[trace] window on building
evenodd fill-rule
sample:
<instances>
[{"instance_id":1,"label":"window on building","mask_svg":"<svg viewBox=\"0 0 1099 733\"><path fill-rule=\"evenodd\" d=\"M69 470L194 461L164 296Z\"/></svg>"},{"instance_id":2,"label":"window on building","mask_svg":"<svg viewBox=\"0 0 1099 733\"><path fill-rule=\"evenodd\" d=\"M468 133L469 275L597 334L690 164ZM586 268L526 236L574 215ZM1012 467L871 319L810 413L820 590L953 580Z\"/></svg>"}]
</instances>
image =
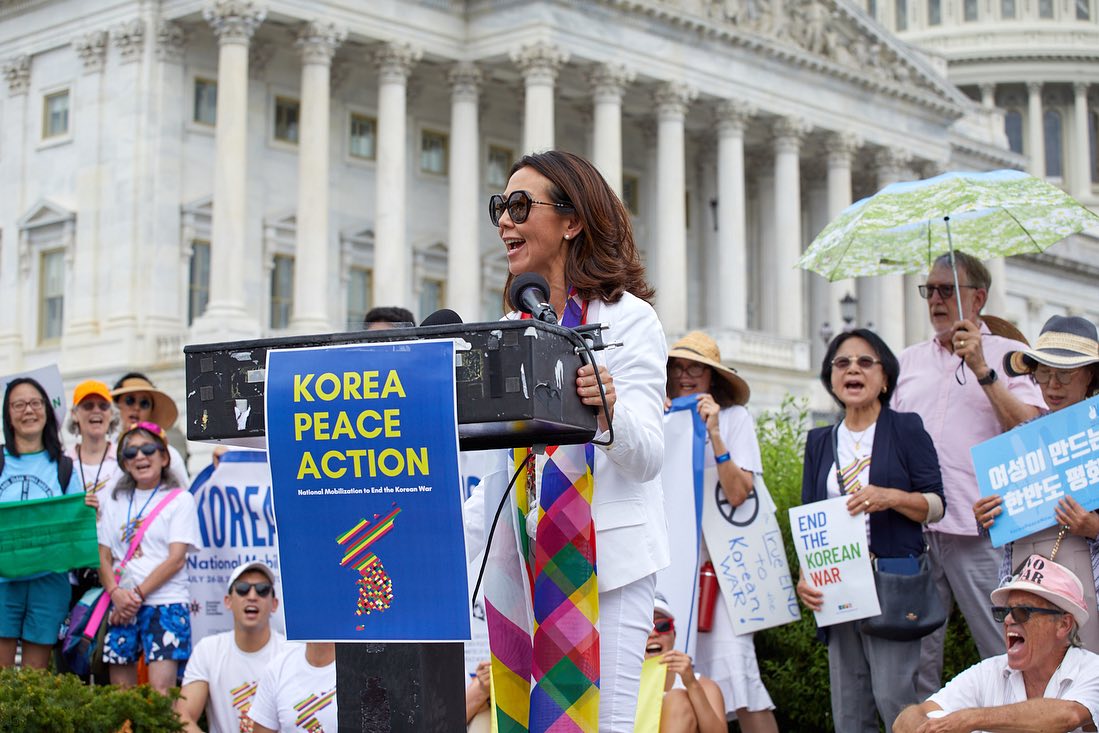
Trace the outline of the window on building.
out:
<instances>
[{"instance_id":1,"label":"window on building","mask_svg":"<svg viewBox=\"0 0 1099 733\"><path fill-rule=\"evenodd\" d=\"M209 241L197 240L192 243L192 252L189 269L188 306L188 323L191 324L205 312L209 300L210 278L210 264L211 250Z\"/></svg>"},{"instance_id":2,"label":"window on building","mask_svg":"<svg viewBox=\"0 0 1099 733\"><path fill-rule=\"evenodd\" d=\"M63 318L65 250L61 249L43 251L40 256L39 311L39 342L51 342L59 340L62 334Z\"/></svg>"},{"instance_id":3,"label":"window on building","mask_svg":"<svg viewBox=\"0 0 1099 733\"><path fill-rule=\"evenodd\" d=\"M371 307L372 299L372 273L367 267L351 266L349 270L349 274L347 298L347 326L349 330L361 330L363 326L363 319Z\"/></svg>"},{"instance_id":4,"label":"window on building","mask_svg":"<svg viewBox=\"0 0 1099 733\"><path fill-rule=\"evenodd\" d=\"M496 190L502 190L506 187L511 166L515 160L514 153L511 149L502 146L490 145L488 151L488 157L486 167L486 182L488 186Z\"/></svg>"},{"instance_id":5,"label":"window on building","mask_svg":"<svg viewBox=\"0 0 1099 733\"><path fill-rule=\"evenodd\" d=\"M1052 19L1054 16L1054 9L1053 0L1038 0L1039 17L1043 19Z\"/></svg>"},{"instance_id":6,"label":"window on building","mask_svg":"<svg viewBox=\"0 0 1099 733\"><path fill-rule=\"evenodd\" d=\"M1059 110L1047 109L1044 114L1044 138L1046 173L1047 177L1059 178L1063 176L1062 157L1062 118Z\"/></svg>"},{"instance_id":7,"label":"window on building","mask_svg":"<svg viewBox=\"0 0 1099 733\"><path fill-rule=\"evenodd\" d=\"M1023 153L1023 117L1020 111L1012 109L1007 111L1004 118L1005 129L1005 133L1011 150L1016 153Z\"/></svg>"},{"instance_id":8,"label":"window on building","mask_svg":"<svg viewBox=\"0 0 1099 733\"><path fill-rule=\"evenodd\" d=\"M941 0L928 0L928 26L937 26L941 24L942 17L941 10Z\"/></svg>"},{"instance_id":9,"label":"window on building","mask_svg":"<svg viewBox=\"0 0 1099 733\"><path fill-rule=\"evenodd\" d=\"M896 0L895 9L896 16L895 19L895 26L897 31L900 32L907 30L908 14L908 5L907 0Z\"/></svg>"},{"instance_id":10,"label":"window on building","mask_svg":"<svg viewBox=\"0 0 1099 733\"><path fill-rule=\"evenodd\" d=\"M196 78L194 86L194 97L193 122L212 126L216 124L217 96L217 82L208 79Z\"/></svg>"},{"instance_id":11,"label":"window on building","mask_svg":"<svg viewBox=\"0 0 1099 733\"><path fill-rule=\"evenodd\" d=\"M362 159L372 160L376 159L376 139L377 127L376 118L360 114L352 113L350 119L350 143L349 148L351 156Z\"/></svg>"},{"instance_id":12,"label":"window on building","mask_svg":"<svg viewBox=\"0 0 1099 733\"><path fill-rule=\"evenodd\" d=\"M1075 0L1076 20L1090 20L1090 0Z\"/></svg>"},{"instance_id":13,"label":"window on building","mask_svg":"<svg viewBox=\"0 0 1099 733\"><path fill-rule=\"evenodd\" d=\"M276 140L297 145L299 137L300 101L292 98L279 96L275 101L275 121L274 136Z\"/></svg>"},{"instance_id":14,"label":"window on building","mask_svg":"<svg viewBox=\"0 0 1099 733\"><path fill-rule=\"evenodd\" d=\"M45 95L43 99L43 114L42 139L48 139L63 136L69 134L69 118L70 96L68 89Z\"/></svg>"},{"instance_id":15,"label":"window on building","mask_svg":"<svg viewBox=\"0 0 1099 733\"><path fill-rule=\"evenodd\" d=\"M1090 161L1090 179L1093 184L1099 183L1099 147L1097 147L1097 137L1099 137L1099 111L1091 111L1088 115L1088 122Z\"/></svg>"},{"instance_id":16,"label":"window on building","mask_svg":"<svg viewBox=\"0 0 1099 733\"><path fill-rule=\"evenodd\" d=\"M868 15L872 18L877 18L877 0L867 0L867 11Z\"/></svg>"},{"instance_id":17,"label":"window on building","mask_svg":"<svg viewBox=\"0 0 1099 733\"><path fill-rule=\"evenodd\" d=\"M271 276L270 321L271 329L283 329L289 326L293 301L294 257L286 255L275 255L273 259L273 268Z\"/></svg>"},{"instance_id":18,"label":"window on building","mask_svg":"<svg viewBox=\"0 0 1099 733\"><path fill-rule=\"evenodd\" d=\"M1001 0L1001 16L1005 19L1014 19L1016 15L1016 0Z\"/></svg>"},{"instance_id":19,"label":"window on building","mask_svg":"<svg viewBox=\"0 0 1099 733\"><path fill-rule=\"evenodd\" d=\"M448 171L448 136L444 133L428 130L423 130L421 136L420 172L442 175L446 175Z\"/></svg>"},{"instance_id":20,"label":"window on building","mask_svg":"<svg viewBox=\"0 0 1099 733\"><path fill-rule=\"evenodd\" d=\"M978 20L978 0L964 0L963 11L965 22L972 22Z\"/></svg>"},{"instance_id":21,"label":"window on building","mask_svg":"<svg viewBox=\"0 0 1099 733\"><path fill-rule=\"evenodd\" d=\"M419 312L422 314L430 314L444 307L445 303L445 286L443 281L432 278L423 278L419 301Z\"/></svg>"},{"instance_id":22,"label":"window on building","mask_svg":"<svg viewBox=\"0 0 1099 733\"><path fill-rule=\"evenodd\" d=\"M640 211L639 206L639 192L640 184L638 175L624 174L622 177L622 201L633 216L638 216Z\"/></svg>"}]
</instances>

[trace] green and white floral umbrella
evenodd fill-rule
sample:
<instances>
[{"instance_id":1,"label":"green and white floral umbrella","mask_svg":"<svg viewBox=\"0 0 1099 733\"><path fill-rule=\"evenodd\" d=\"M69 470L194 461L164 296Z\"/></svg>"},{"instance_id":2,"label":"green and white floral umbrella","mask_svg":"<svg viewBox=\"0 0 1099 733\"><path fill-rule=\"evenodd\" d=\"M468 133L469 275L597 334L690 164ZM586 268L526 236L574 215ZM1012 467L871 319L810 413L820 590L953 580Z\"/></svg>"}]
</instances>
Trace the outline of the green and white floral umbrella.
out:
<instances>
[{"instance_id":1,"label":"green and white floral umbrella","mask_svg":"<svg viewBox=\"0 0 1099 733\"><path fill-rule=\"evenodd\" d=\"M845 209L817 236L798 262L799 267L816 272L829 280L929 270L936 257L957 248L982 260L1031 252L1041 252L1066 237L1099 224L1099 217L1061 190L1043 180L1017 170L1000 170L988 172L950 172L925 180L895 183Z\"/></svg>"}]
</instances>

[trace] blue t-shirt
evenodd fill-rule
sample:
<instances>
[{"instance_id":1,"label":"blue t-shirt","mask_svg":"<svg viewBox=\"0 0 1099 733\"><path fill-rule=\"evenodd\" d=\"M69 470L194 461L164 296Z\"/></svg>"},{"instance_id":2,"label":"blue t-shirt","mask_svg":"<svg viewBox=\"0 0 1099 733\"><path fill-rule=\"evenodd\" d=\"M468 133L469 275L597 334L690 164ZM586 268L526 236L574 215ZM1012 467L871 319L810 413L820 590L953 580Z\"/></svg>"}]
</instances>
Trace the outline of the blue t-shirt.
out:
<instances>
[{"instance_id":1,"label":"blue t-shirt","mask_svg":"<svg viewBox=\"0 0 1099 733\"><path fill-rule=\"evenodd\" d=\"M0 503L14 502L35 499L58 497L64 494L83 493L83 485L77 472L73 472L66 491L62 492L58 479L58 467L45 450L13 456L5 448L4 453L4 467L0 477ZM51 573L39 573L19 580L27 580L45 576ZM1 583L11 579L0 578Z\"/></svg>"}]
</instances>

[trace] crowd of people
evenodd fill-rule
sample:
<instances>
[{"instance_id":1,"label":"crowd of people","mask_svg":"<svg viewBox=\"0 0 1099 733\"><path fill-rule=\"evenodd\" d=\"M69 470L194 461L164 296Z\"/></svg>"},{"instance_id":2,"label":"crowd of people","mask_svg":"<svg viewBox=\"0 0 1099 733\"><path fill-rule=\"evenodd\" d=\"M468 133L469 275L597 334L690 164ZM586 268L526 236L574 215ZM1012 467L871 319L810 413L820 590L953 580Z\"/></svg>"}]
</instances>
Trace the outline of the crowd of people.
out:
<instances>
[{"instance_id":1,"label":"crowd of people","mask_svg":"<svg viewBox=\"0 0 1099 733\"><path fill-rule=\"evenodd\" d=\"M734 718L744 732L777 732L775 705L760 676L752 635L735 633L726 601L719 593L712 627L698 634L692 655L676 649L676 615L657 586L657 573L671 562L665 508L691 489L660 482L665 453L665 411L673 400L691 399L705 433L704 467L717 473L724 501L734 508L761 492L763 467L745 380L723 360L715 340L702 332L688 333L668 350L625 207L592 165L576 155L553 151L525 156L513 166L506 190L490 200L490 214L506 253L510 278L537 272L549 285L548 302L565 326L604 323L622 347L600 352L575 373L575 394L596 413L596 436L589 445L499 452L464 507L471 548L489 554L485 585L491 658L479 666L466 692L467 723L484 726L497 709L550 728L555 720L598 731L723 731ZM819 639L827 648L833 724L836 732L981 730L1082 730L1099 723L1098 516L1066 495L1056 507L1057 525L996 549L987 534L1005 509L998 497L981 498L969 448L1034 419L1076 404L1099 392L1099 339L1095 326L1081 317L1053 317L1034 345L993 333L981 315L992 283L984 264L960 251L937 259L921 289L935 336L896 355L872 329L854 329L834 337L821 364L820 382L840 409L836 424L812 428L805 441L802 503L843 498L847 511L860 519L875 568L928 577L928 589L948 612L957 603L984 661L942 686L943 629L895 639L858 620L820 627ZM111 601L102 656L113 684L133 685L142 673L161 692L183 682L177 711L192 732L204 712L210 730L336 730L335 649L331 643L288 644L269 624L278 603L274 571L258 561L236 567L224 592L234 629L191 644L185 559L201 542L183 459L165 438L179 412L169 396L133 372L113 386L91 380L77 385L67 426L77 442L66 452L45 389L31 378L9 382L3 404L4 447L0 502L21 501L80 492L96 517L100 561L97 569L0 579L0 666L22 665L46 668L67 611L86 588L101 586ZM808 609L820 610L823 594L800 572L795 593ZM540 543L547 536L569 548L568 574ZM370 328L412 318L402 310L376 314ZM511 503L492 535L496 495ZM711 558L705 536L698 535L699 566ZM524 318L505 295L506 319Z\"/></svg>"}]
</instances>

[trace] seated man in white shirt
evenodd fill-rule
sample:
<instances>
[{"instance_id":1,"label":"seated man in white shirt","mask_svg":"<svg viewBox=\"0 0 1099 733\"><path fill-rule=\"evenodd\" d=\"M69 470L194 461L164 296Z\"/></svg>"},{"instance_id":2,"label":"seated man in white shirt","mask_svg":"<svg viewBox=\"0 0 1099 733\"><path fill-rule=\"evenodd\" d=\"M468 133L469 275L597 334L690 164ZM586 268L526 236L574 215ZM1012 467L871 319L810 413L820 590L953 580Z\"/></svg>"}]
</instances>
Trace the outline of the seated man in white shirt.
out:
<instances>
[{"instance_id":1,"label":"seated man in white shirt","mask_svg":"<svg viewBox=\"0 0 1099 733\"><path fill-rule=\"evenodd\" d=\"M330 642L308 642L304 644L288 643L286 649L271 662L260 681L259 689L249 714L254 723L253 733L296 733L300 731L311 733L336 733L338 726L338 712L336 694L335 644Z\"/></svg>"},{"instance_id":2,"label":"seated man in white shirt","mask_svg":"<svg viewBox=\"0 0 1099 733\"><path fill-rule=\"evenodd\" d=\"M252 721L247 715L257 690L257 683L269 663L283 647L285 641L282 635L270 629L270 618L278 605L273 571L261 561L239 564L230 577L224 602L233 616L234 630L204 638L197 644L186 668L180 697L175 706L188 733L202 733L197 723L205 708L210 733L234 733L251 730Z\"/></svg>"},{"instance_id":3,"label":"seated man in white shirt","mask_svg":"<svg viewBox=\"0 0 1099 733\"><path fill-rule=\"evenodd\" d=\"M1077 629L1089 621L1080 580L1065 567L1039 555L1031 555L1010 582L991 593L993 619L1002 623L1007 653L984 660L960 674L922 704L910 706L901 712L893 726L894 733L936 733L946 731L1041 731L1056 733L1096 730L1095 722L1099 717L1099 656L1078 647Z\"/></svg>"}]
</instances>

